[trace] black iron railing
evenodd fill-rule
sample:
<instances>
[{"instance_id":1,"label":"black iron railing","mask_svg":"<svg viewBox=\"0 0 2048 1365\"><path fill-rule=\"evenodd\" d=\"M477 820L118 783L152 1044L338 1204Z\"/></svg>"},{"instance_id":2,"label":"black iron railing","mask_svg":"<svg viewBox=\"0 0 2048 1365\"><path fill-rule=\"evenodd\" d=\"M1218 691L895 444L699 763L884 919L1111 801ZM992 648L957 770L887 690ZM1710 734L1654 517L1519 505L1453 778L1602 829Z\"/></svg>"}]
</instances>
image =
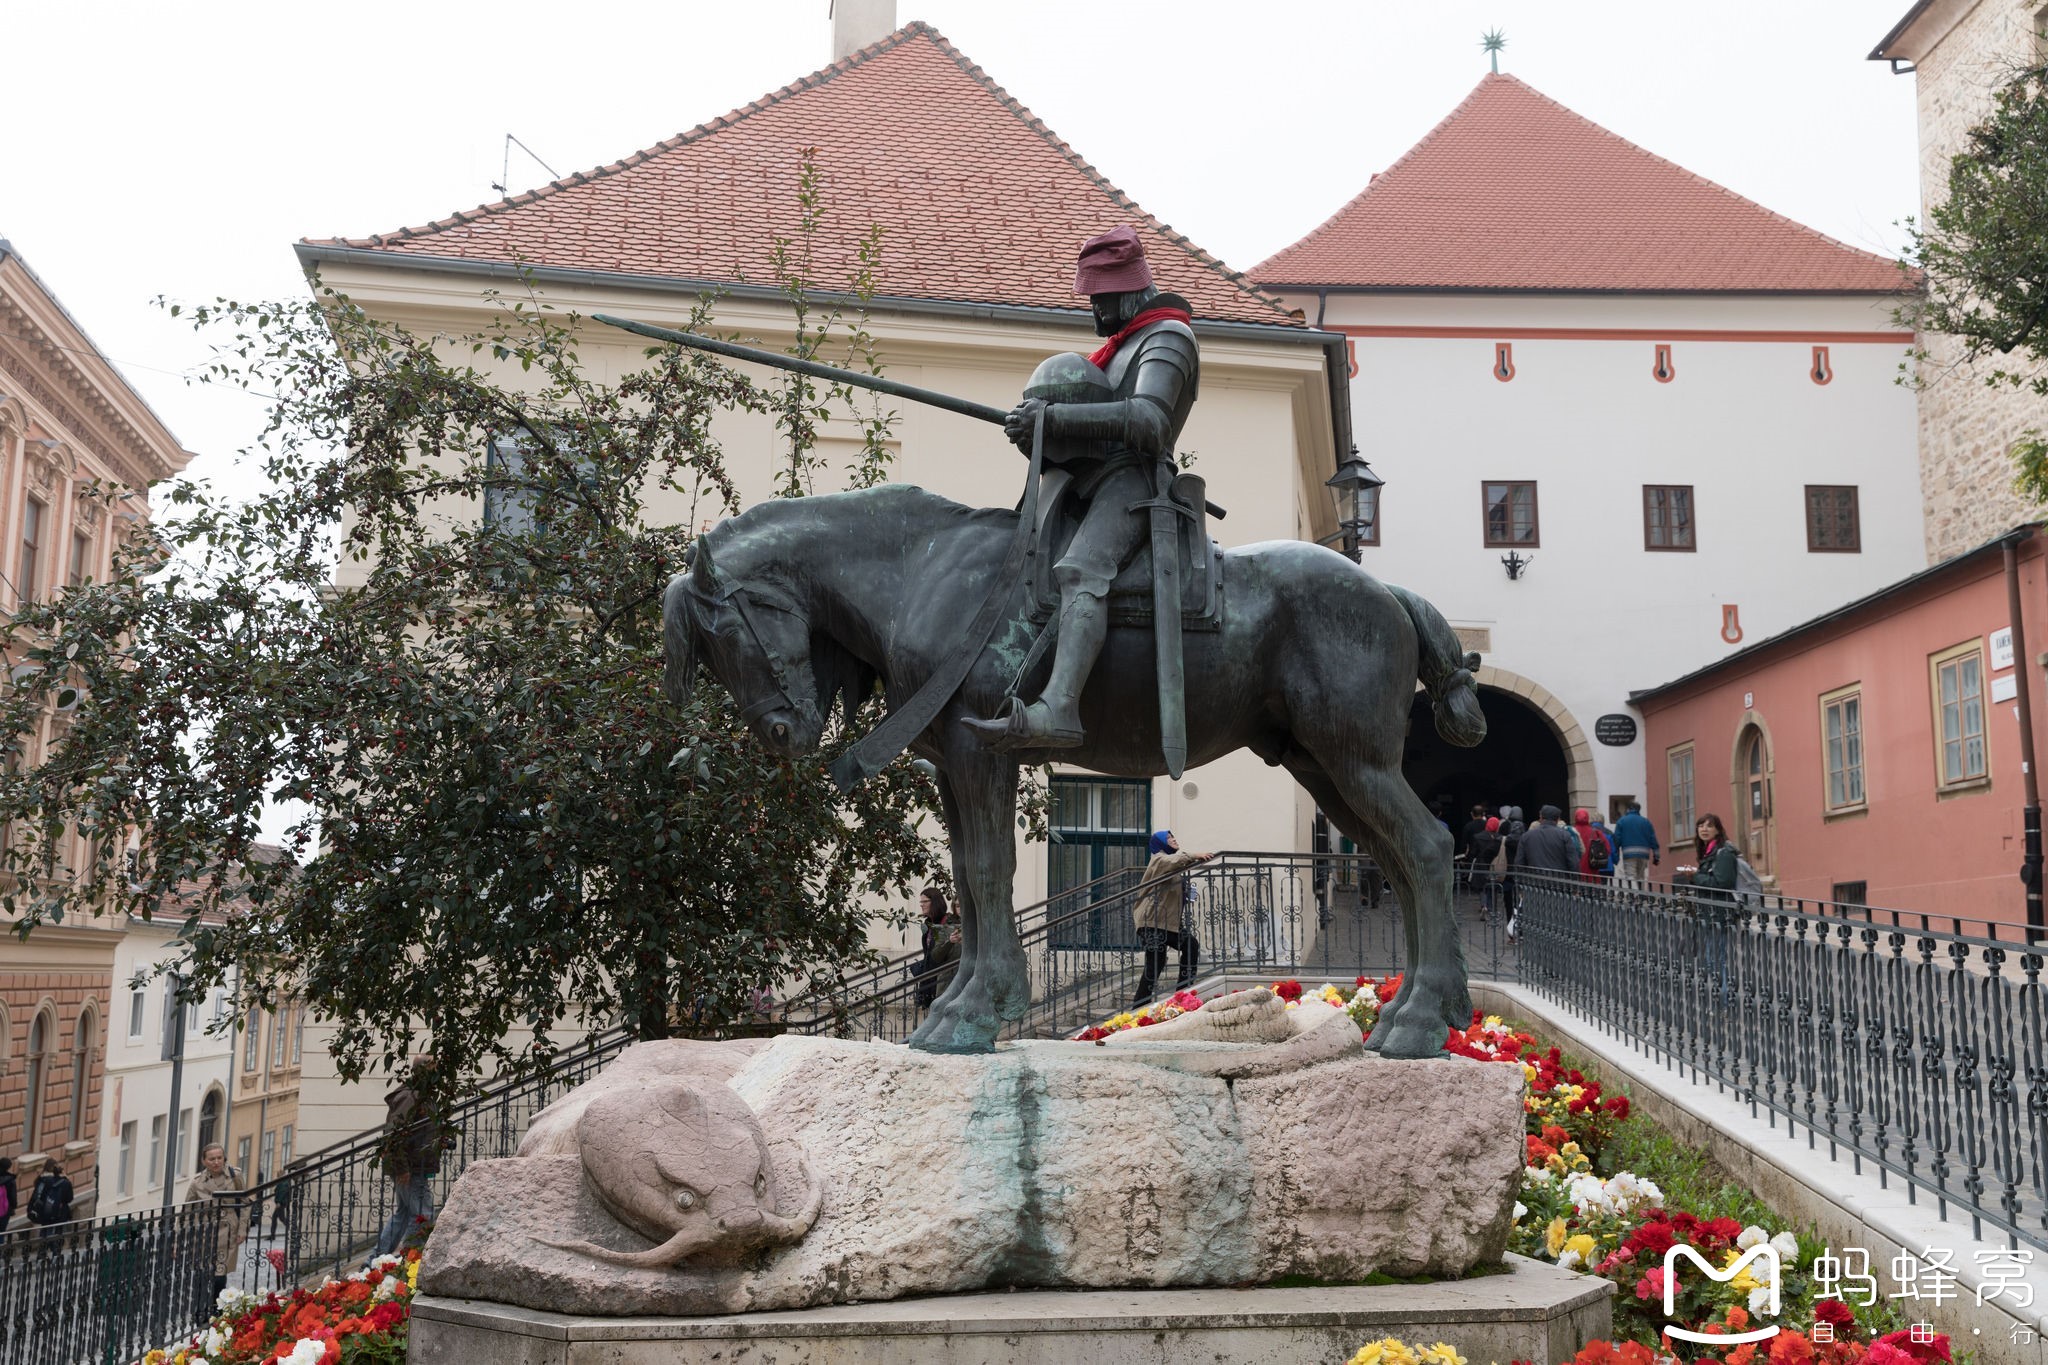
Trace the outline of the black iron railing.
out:
<instances>
[{"instance_id":1,"label":"black iron railing","mask_svg":"<svg viewBox=\"0 0 2048 1365\"><path fill-rule=\"evenodd\" d=\"M218 1206L196 1203L162 1210L55 1227L19 1229L0 1239L0 1360L15 1365L126 1365L152 1348L196 1330L209 1317L214 1302L213 1275L219 1220L229 1214Z\"/></svg>"},{"instance_id":2,"label":"black iron railing","mask_svg":"<svg viewBox=\"0 0 2048 1365\"><path fill-rule=\"evenodd\" d=\"M1793 899L1525 877L1522 883L1520 981L1679 1069L1731 1091L1772 1124L1806 1132L1809 1146L1904 1181L1910 1198L1929 1192L1943 1219L1958 1205L1981 1240L1987 1223L2009 1240L2048 1251L2048 1000L2044 1000L2043 947L2015 926Z\"/></svg>"},{"instance_id":3,"label":"black iron railing","mask_svg":"<svg viewBox=\"0 0 2048 1365\"><path fill-rule=\"evenodd\" d=\"M1201 980L1221 975L1308 976L1347 980L1359 974L1387 975L1407 965L1401 906L1375 864L1360 855L1230 853L1188 871L1183 923L1200 943ZM1005 1037L1061 1037L1131 1006L1144 966L1131 917L1143 871L1130 867L1019 912L1019 933L1032 975L1032 1004L1025 1017L1005 1027ZM907 957L865 997L807 997L791 1012L790 1031L902 1041L924 1017ZM1462 890L1454 898L1469 969L1475 977L1508 978L1516 973L1516 950L1506 936L1503 908ZM1171 953L1156 993L1170 992L1179 966Z\"/></svg>"}]
</instances>

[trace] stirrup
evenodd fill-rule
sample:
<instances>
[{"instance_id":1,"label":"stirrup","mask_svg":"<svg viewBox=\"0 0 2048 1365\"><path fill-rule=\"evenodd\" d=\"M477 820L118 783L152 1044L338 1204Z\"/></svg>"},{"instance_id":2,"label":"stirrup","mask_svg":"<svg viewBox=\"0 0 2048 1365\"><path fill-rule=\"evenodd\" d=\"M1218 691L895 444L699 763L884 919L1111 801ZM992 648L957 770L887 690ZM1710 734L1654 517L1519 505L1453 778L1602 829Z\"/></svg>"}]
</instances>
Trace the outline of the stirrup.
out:
<instances>
[{"instance_id":1,"label":"stirrup","mask_svg":"<svg viewBox=\"0 0 2048 1365\"><path fill-rule=\"evenodd\" d=\"M1085 735L1078 729L1061 729L1038 732L1031 727L1028 707L1013 696L1006 698L1004 709L998 716L988 719L968 719L963 722L968 728L983 736L990 747L999 751L1073 748L1082 744Z\"/></svg>"}]
</instances>

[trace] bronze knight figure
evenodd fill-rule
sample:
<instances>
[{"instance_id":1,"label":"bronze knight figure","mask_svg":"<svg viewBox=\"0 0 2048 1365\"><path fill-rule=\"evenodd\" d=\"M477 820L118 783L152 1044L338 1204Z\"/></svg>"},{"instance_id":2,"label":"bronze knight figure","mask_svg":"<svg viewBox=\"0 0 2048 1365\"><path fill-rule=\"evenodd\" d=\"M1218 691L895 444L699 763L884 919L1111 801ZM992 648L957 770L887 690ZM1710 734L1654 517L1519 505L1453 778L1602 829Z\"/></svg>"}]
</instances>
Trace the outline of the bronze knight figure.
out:
<instances>
[{"instance_id":1,"label":"bronze knight figure","mask_svg":"<svg viewBox=\"0 0 2048 1365\"><path fill-rule=\"evenodd\" d=\"M1043 414L1048 504L1061 495L1082 504L1078 528L1054 568L1060 603L1052 672L1038 699L1024 706L1011 699L1003 716L968 723L1005 751L1077 748L1084 738L1078 703L1106 637L1108 586L1143 541L1148 525L1139 512L1162 488L1161 472L1171 477L1176 444L1198 394L1199 355L1187 301L1156 289L1141 243L1132 228L1121 227L1087 240L1080 252L1074 292L1089 297L1097 334L1109 339L1080 366L1078 357L1056 356L1035 374L1029 393L1060 392L1060 398L1028 397L1007 416L1004 432L1026 454ZM1088 368L1101 374L1098 389Z\"/></svg>"}]
</instances>

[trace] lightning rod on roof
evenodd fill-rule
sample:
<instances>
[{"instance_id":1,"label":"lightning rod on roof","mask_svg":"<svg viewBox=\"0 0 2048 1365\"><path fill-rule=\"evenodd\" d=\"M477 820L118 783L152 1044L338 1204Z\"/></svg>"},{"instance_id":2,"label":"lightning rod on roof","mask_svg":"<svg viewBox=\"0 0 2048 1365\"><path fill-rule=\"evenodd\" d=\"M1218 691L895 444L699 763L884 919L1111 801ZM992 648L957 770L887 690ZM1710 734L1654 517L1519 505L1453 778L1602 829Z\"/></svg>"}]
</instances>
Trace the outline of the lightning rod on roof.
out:
<instances>
[{"instance_id":1,"label":"lightning rod on roof","mask_svg":"<svg viewBox=\"0 0 2048 1365\"><path fill-rule=\"evenodd\" d=\"M1492 74L1498 74L1499 70L1498 61L1500 52L1507 42L1503 30L1493 29L1482 35L1481 49L1490 55Z\"/></svg>"},{"instance_id":2,"label":"lightning rod on roof","mask_svg":"<svg viewBox=\"0 0 2048 1365\"><path fill-rule=\"evenodd\" d=\"M550 166L513 134L509 130L505 136L504 159L500 182L492 182L491 188L509 197L509 163L512 149L515 145L536 163L542 167L553 179L561 179L560 175Z\"/></svg>"}]
</instances>

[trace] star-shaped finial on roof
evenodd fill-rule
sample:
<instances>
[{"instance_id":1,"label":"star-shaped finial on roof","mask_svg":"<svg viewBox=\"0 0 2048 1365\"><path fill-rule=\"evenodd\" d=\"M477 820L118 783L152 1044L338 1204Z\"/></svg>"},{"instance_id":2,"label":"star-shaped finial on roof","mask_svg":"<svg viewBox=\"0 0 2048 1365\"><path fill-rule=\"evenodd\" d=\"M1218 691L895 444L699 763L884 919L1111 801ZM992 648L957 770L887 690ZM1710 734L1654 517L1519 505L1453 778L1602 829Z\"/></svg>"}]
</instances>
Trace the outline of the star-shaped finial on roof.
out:
<instances>
[{"instance_id":1,"label":"star-shaped finial on roof","mask_svg":"<svg viewBox=\"0 0 2048 1365\"><path fill-rule=\"evenodd\" d=\"M1495 29L1484 33L1481 44L1482 50L1489 54L1493 73L1498 74L1498 55L1507 42L1503 30Z\"/></svg>"}]
</instances>

